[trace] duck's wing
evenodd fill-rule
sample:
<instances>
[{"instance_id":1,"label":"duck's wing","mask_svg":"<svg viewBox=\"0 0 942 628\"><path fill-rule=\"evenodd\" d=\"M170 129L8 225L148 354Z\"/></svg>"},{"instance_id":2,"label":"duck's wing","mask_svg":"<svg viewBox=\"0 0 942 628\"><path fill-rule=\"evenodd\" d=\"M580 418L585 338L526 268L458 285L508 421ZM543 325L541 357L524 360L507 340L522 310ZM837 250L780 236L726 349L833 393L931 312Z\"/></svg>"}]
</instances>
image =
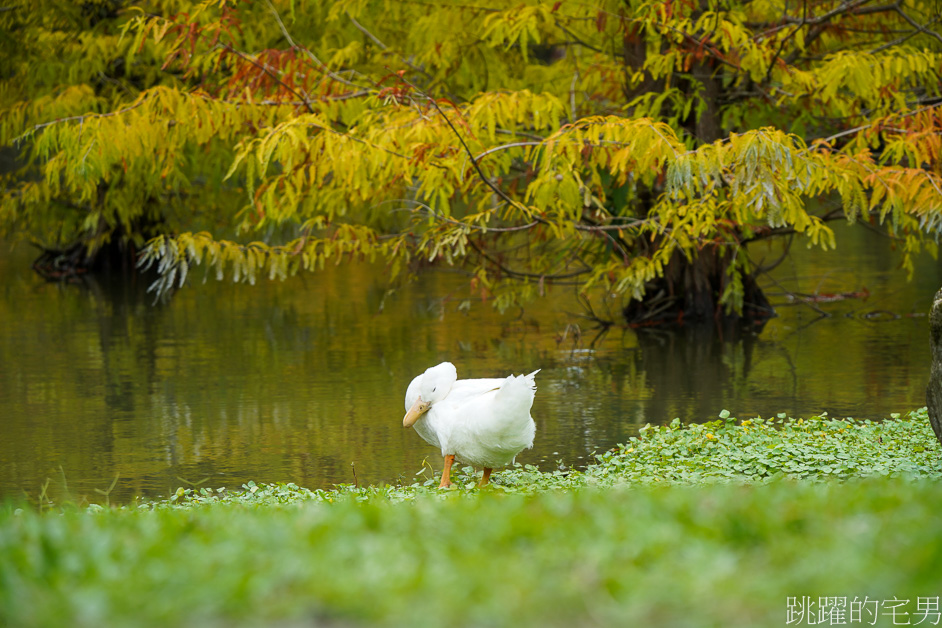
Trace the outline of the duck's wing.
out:
<instances>
[{"instance_id":1,"label":"duck's wing","mask_svg":"<svg viewBox=\"0 0 942 628\"><path fill-rule=\"evenodd\" d=\"M503 378L482 378L480 379L468 379L456 381L448 395L447 400L453 406L471 402L480 397L497 391L505 381Z\"/></svg>"},{"instance_id":2,"label":"duck's wing","mask_svg":"<svg viewBox=\"0 0 942 628\"><path fill-rule=\"evenodd\" d=\"M449 396L453 395L457 398L466 398L488 393L499 389L512 378L518 378L523 379L535 390L536 386L535 381L535 376L541 369L536 370L524 376L511 376L504 378L490 378L468 379L457 380L453 386Z\"/></svg>"},{"instance_id":3,"label":"duck's wing","mask_svg":"<svg viewBox=\"0 0 942 628\"><path fill-rule=\"evenodd\" d=\"M460 402L450 407L455 421L449 436L449 446L453 446L459 459L468 463L486 467L499 467L510 463L518 452L532 445L536 426L529 414L534 398L532 379L526 376L510 376L503 379L488 380L486 387L482 382L479 387L469 386ZM452 397L450 393L446 401Z\"/></svg>"},{"instance_id":4,"label":"duck's wing","mask_svg":"<svg viewBox=\"0 0 942 628\"><path fill-rule=\"evenodd\" d=\"M532 403L536 388L535 377L539 370L524 376L516 376L512 375L505 378L485 378L460 380L456 381L445 401L451 412L459 415L470 416L475 412L470 408L475 408L482 412L484 406L495 402L502 405L515 406L525 402L527 411Z\"/></svg>"},{"instance_id":5,"label":"duck's wing","mask_svg":"<svg viewBox=\"0 0 942 628\"><path fill-rule=\"evenodd\" d=\"M511 417L521 420L525 417L529 420L529 412L533 402L536 388L534 378L535 372L525 376L510 376L505 379L491 402L494 414L502 417L506 420L511 420Z\"/></svg>"},{"instance_id":6,"label":"duck's wing","mask_svg":"<svg viewBox=\"0 0 942 628\"><path fill-rule=\"evenodd\" d=\"M501 379L462 380L468 383L451 391L446 400L449 414L454 417L456 425L483 433L501 433L508 427L512 430L517 426L532 422L529 415L535 393L535 386L532 375L511 376Z\"/></svg>"},{"instance_id":7,"label":"duck's wing","mask_svg":"<svg viewBox=\"0 0 942 628\"><path fill-rule=\"evenodd\" d=\"M480 378L478 379L461 379L456 381L453 390L457 389L467 391L485 392L492 389L497 388L504 382L505 378Z\"/></svg>"}]
</instances>

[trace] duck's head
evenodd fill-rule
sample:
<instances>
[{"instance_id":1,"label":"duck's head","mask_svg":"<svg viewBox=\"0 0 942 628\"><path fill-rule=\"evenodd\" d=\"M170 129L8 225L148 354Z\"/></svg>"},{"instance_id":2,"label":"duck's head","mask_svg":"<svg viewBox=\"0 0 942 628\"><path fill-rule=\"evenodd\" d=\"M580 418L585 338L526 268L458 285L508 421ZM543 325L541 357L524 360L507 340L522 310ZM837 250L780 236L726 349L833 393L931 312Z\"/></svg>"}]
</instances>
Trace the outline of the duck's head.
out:
<instances>
[{"instance_id":1,"label":"duck's head","mask_svg":"<svg viewBox=\"0 0 942 628\"><path fill-rule=\"evenodd\" d=\"M406 414L403 420L403 426L407 428L412 426L435 403L446 397L457 379L457 372L455 366L449 362L444 362L436 366L431 367L422 374L413 379L407 390L405 401Z\"/></svg>"}]
</instances>

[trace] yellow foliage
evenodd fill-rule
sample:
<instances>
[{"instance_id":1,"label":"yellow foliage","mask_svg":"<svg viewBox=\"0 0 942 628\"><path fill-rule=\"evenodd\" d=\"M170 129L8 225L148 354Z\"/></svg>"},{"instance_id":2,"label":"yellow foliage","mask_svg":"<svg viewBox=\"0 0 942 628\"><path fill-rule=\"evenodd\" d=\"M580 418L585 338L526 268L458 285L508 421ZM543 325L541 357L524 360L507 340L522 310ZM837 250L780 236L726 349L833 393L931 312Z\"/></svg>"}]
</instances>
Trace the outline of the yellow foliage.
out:
<instances>
[{"instance_id":1,"label":"yellow foliage","mask_svg":"<svg viewBox=\"0 0 942 628\"><path fill-rule=\"evenodd\" d=\"M5 50L13 68L0 82L0 144L19 142L24 157L21 171L7 177L0 201L0 232L62 247L79 241L92 253L116 240L142 252L140 260L160 273L154 289L160 296L184 284L201 265L213 276L254 283L259 277L280 278L361 257L387 260L393 279L420 262L464 266L499 308L540 293L548 282L559 281L639 300L673 263L696 264L705 251L723 260L719 301L734 311L741 307L750 273L749 242L794 233L815 247L836 247L830 219L877 221L902 242L903 266L918 251L933 247L942 222L942 156L938 41L929 24L914 27L930 7L916 0L854 12L836 0L803 10L779 0L691 3L639 0L586 3L492 0L473 3L400 3L383 0L240 2L229 0L101 3L95 18L72 10L49 18L45 0L32 9L0 13L0 28L16 34L21 50Z\"/></svg>"}]
</instances>

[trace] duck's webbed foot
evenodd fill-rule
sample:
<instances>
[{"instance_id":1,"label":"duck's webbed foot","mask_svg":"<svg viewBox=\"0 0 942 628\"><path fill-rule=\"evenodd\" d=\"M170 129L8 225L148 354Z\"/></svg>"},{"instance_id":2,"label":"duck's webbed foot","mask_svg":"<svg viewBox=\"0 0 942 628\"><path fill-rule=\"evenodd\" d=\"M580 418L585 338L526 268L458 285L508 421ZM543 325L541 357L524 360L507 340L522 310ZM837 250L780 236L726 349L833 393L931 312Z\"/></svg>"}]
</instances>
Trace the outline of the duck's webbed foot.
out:
<instances>
[{"instance_id":1,"label":"duck's webbed foot","mask_svg":"<svg viewBox=\"0 0 942 628\"><path fill-rule=\"evenodd\" d=\"M483 473L482 478L478 486L481 487L486 486L489 482L489 478L492 472L492 468L483 467Z\"/></svg>"}]
</instances>

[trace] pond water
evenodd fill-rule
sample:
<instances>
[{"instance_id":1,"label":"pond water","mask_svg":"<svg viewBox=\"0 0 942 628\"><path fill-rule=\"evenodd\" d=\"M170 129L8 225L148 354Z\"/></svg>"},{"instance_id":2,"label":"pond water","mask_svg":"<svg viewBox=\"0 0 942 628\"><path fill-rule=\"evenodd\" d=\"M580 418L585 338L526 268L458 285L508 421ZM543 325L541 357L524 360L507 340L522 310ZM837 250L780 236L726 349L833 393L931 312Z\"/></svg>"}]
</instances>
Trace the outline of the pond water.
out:
<instances>
[{"instance_id":1,"label":"pond water","mask_svg":"<svg viewBox=\"0 0 942 628\"><path fill-rule=\"evenodd\" d=\"M541 369L533 412L538 429L535 446L517 458L550 469L559 461L575 467L635 434L645 423L710 420L723 408L740 417L815 414L877 419L923 406L929 359L926 311L942 279L939 263L926 256L918 260L915 278L908 283L885 239L862 229L840 229L837 253L796 252L764 284L780 314L763 327L722 339L708 330L612 329L599 339L571 294L559 289L524 310L498 314L487 303L461 308L468 295L462 276L433 271L399 292L387 293L381 267L355 266L253 287L197 280L164 305L153 305L141 281L100 280L82 285L47 284L28 269L32 252L20 247L0 253L0 495L96 501L124 502L136 495L157 497L187 483L233 487L249 480L294 482L314 489L342 483L410 483L426 461L439 471L441 455L401 424L405 388L413 376L444 359L456 363L460 377L489 377ZM867 290L870 296L816 304L826 317L808 305L789 304L788 291L822 295Z\"/></svg>"}]
</instances>

